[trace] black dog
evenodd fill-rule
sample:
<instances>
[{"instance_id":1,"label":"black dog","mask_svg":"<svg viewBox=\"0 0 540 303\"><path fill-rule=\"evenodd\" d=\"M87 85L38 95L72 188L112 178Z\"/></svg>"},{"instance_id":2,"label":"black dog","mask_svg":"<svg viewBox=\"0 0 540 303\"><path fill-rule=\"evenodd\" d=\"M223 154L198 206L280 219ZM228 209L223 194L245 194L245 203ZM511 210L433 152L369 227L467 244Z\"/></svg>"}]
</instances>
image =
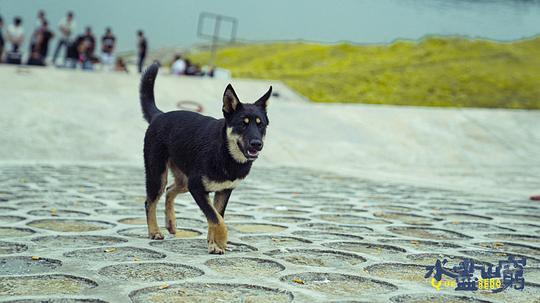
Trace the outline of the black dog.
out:
<instances>
[{"instance_id":1,"label":"black dog","mask_svg":"<svg viewBox=\"0 0 540 303\"><path fill-rule=\"evenodd\" d=\"M170 234L176 234L176 220L174 208L174 199L180 193L190 192L207 219L208 223L208 253L224 254L227 243L227 230L223 218L228 201L232 191L248 174L254 161L262 149L267 126L269 122L266 111L268 100L271 95L272 87L254 104L241 103L231 85L227 86L223 96L223 111L224 119L218 119L187 111L175 111L164 113L156 107L153 92L155 80L159 67L156 62L145 71L141 79L140 92L140 99L144 118L150 123L145 135L144 152L147 197L145 204L149 238L154 239L164 239L158 228L156 216L156 206L167 184L168 168L174 176L174 183L166 189L166 226ZM213 204L209 197L209 192L215 192Z\"/></svg>"}]
</instances>

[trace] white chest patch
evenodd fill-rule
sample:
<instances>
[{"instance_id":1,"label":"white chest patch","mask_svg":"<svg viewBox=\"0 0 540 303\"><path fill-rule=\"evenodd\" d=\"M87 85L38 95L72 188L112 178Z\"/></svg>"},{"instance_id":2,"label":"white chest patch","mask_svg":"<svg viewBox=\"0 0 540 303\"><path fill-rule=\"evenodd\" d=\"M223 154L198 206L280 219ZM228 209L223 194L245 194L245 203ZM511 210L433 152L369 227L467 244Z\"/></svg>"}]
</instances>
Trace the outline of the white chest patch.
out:
<instances>
[{"instance_id":1,"label":"white chest patch","mask_svg":"<svg viewBox=\"0 0 540 303\"><path fill-rule=\"evenodd\" d=\"M233 181L225 181L221 182L213 181L204 176L202 179L203 186L205 187L206 191L211 192L216 192L221 191L227 189L233 189L237 187L243 179L237 179Z\"/></svg>"}]
</instances>

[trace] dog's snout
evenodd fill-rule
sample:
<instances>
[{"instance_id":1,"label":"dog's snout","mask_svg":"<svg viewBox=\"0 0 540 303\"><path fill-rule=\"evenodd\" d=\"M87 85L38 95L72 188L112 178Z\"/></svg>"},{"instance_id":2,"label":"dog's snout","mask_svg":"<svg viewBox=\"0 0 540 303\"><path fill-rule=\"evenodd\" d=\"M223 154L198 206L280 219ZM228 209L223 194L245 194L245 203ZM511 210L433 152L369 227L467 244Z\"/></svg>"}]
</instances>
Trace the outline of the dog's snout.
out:
<instances>
[{"instance_id":1,"label":"dog's snout","mask_svg":"<svg viewBox=\"0 0 540 303\"><path fill-rule=\"evenodd\" d=\"M251 139L249 143L251 147L258 149L256 150L261 150L263 146L263 142L261 140L257 139Z\"/></svg>"}]
</instances>

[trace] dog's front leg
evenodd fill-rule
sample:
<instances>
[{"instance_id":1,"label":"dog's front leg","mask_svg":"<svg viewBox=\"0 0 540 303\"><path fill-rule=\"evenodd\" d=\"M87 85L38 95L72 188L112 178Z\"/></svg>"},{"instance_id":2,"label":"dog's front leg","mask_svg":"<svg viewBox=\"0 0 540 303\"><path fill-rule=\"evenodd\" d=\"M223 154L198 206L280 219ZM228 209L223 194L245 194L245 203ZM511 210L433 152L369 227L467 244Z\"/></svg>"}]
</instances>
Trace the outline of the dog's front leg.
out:
<instances>
[{"instance_id":1,"label":"dog's front leg","mask_svg":"<svg viewBox=\"0 0 540 303\"><path fill-rule=\"evenodd\" d=\"M226 189L222 191L220 191L215 193L214 200L214 206L218 213L224 218L225 209L226 209L228 202L232 192L232 189Z\"/></svg>"},{"instance_id":2,"label":"dog's front leg","mask_svg":"<svg viewBox=\"0 0 540 303\"><path fill-rule=\"evenodd\" d=\"M222 216L215 209L210 201L208 193L204 187L201 178L190 178L188 187L191 194L206 217L208 222L208 252L212 254L224 254L227 246L227 229Z\"/></svg>"}]
</instances>

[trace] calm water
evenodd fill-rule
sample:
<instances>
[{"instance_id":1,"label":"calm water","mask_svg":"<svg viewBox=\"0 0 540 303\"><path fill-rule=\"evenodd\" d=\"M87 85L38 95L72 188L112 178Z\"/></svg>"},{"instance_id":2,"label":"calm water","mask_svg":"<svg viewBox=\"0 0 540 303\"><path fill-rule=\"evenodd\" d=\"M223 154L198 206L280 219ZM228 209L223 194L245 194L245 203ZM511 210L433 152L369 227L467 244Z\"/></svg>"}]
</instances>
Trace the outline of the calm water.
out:
<instances>
[{"instance_id":1,"label":"calm water","mask_svg":"<svg viewBox=\"0 0 540 303\"><path fill-rule=\"evenodd\" d=\"M350 41L358 43L386 43L398 38L417 39L427 35L462 35L502 40L512 40L540 34L540 1L536 0L345 0L324 1L308 0L276 0L266 1L244 0L162 0L158 1L140 0L98 0L84 1L62 0L0 0L0 15L9 23L15 14L23 17L27 33L31 31L36 19L36 11L41 8L46 10L49 19L54 28L67 9L75 10L79 32L83 30L83 26L91 25L100 37L106 26L112 26L117 36L120 50L135 50L135 31L140 28L147 32L151 48L174 46L187 46L205 41L196 36L197 20L200 12L205 11L220 13L238 18L239 22L238 38L249 40L290 40L299 39L326 42Z\"/></svg>"}]
</instances>

